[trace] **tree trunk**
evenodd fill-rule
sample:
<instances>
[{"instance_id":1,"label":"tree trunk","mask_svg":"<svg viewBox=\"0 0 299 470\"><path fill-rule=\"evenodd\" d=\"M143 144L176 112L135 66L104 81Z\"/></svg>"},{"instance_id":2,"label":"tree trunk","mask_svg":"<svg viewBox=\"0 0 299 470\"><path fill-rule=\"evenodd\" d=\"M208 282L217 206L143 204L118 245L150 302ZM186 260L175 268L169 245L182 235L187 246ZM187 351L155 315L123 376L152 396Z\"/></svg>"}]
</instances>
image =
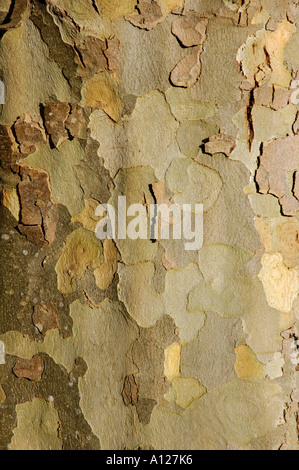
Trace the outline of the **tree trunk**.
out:
<instances>
[{"instance_id":1,"label":"tree trunk","mask_svg":"<svg viewBox=\"0 0 299 470\"><path fill-rule=\"evenodd\" d=\"M299 4L293 0L32 0L0 0L0 179L1 183L0 430L0 449L127 450L139 449L298 450L298 381L299 205L299 58ZM158 215L161 208L170 216L166 221ZM103 226L111 237L103 238Z\"/></svg>"}]
</instances>

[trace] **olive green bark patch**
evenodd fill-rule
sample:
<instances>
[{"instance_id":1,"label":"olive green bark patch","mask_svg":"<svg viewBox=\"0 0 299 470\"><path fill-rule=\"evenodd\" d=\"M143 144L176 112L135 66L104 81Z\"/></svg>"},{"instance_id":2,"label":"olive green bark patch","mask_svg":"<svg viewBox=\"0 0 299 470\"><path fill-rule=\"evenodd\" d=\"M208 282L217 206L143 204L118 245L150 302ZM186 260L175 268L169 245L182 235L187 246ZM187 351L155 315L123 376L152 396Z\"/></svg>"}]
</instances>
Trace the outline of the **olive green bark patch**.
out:
<instances>
[{"instance_id":1,"label":"olive green bark patch","mask_svg":"<svg viewBox=\"0 0 299 470\"><path fill-rule=\"evenodd\" d=\"M41 399L35 399L34 401L19 405L16 406L16 410L18 423L17 427L14 431L14 435L10 446L11 450L62 450L62 441L58 438L59 422L58 413L52 405Z\"/></svg>"},{"instance_id":2,"label":"olive green bark patch","mask_svg":"<svg viewBox=\"0 0 299 470\"><path fill-rule=\"evenodd\" d=\"M83 193L76 170L76 165L78 165L83 158L83 149L78 140L74 139L75 140L66 142L61 146L59 150L55 149L51 149L48 147L44 147L25 159L23 160L26 164L35 168L43 168L49 173L52 189L54 201L66 206L71 215L77 215L84 207L84 202Z\"/></svg>"}]
</instances>

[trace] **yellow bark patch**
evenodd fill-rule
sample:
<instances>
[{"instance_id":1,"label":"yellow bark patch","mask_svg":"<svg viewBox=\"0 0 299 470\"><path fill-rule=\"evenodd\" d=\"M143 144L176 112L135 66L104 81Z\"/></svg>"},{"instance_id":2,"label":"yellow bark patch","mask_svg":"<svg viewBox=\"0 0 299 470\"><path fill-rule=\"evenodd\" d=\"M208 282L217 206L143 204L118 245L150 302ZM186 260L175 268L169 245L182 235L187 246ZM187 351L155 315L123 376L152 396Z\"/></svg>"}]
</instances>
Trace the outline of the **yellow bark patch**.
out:
<instances>
[{"instance_id":1,"label":"yellow bark patch","mask_svg":"<svg viewBox=\"0 0 299 470\"><path fill-rule=\"evenodd\" d=\"M299 264L299 242L298 238L299 230L299 220L295 217L290 218L286 216L282 222L280 218L279 222L276 226L276 247L275 251L279 252L283 255L284 261L287 267L293 268Z\"/></svg>"},{"instance_id":2,"label":"yellow bark patch","mask_svg":"<svg viewBox=\"0 0 299 470\"><path fill-rule=\"evenodd\" d=\"M17 193L15 189L11 191L9 190L3 190L3 204L11 213L17 221L19 221L19 217L20 207L19 199Z\"/></svg>"},{"instance_id":3,"label":"yellow bark patch","mask_svg":"<svg viewBox=\"0 0 299 470\"><path fill-rule=\"evenodd\" d=\"M173 11L177 9L183 8L185 1L186 0L160 0L160 2L159 2L164 16L169 14Z\"/></svg>"},{"instance_id":4,"label":"yellow bark patch","mask_svg":"<svg viewBox=\"0 0 299 470\"><path fill-rule=\"evenodd\" d=\"M267 219L256 218L255 222L255 226L260 236L262 242L264 246L266 252L270 252L273 251L273 244L272 233L270 223Z\"/></svg>"},{"instance_id":5,"label":"yellow bark patch","mask_svg":"<svg viewBox=\"0 0 299 470\"><path fill-rule=\"evenodd\" d=\"M109 287L112 282L117 269L117 262L119 259L119 254L117 249L113 241L109 239L105 239L103 243L104 254L105 262L98 268L94 272L97 287L105 291Z\"/></svg>"},{"instance_id":6,"label":"yellow bark patch","mask_svg":"<svg viewBox=\"0 0 299 470\"><path fill-rule=\"evenodd\" d=\"M205 387L198 382L195 378L177 377L173 380L172 384L175 390L176 396L175 402L183 408L188 408L192 402L201 397L206 393Z\"/></svg>"},{"instance_id":7,"label":"yellow bark patch","mask_svg":"<svg viewBox=\"0 0 299 470\"><path fill-rule=\"evenodd\" d=\"M99 108L105 111L108 116L114 121L116 122L120 120L122 111L122 103L118 93L118 81L115 74L104 72L97 74L93 77L85 82L82 91L82 106L86 106L94 108Z\"/></svg>"},{"instance_id":8,"label":"yellow bark patch","mask_svg":"<svg viewBox=\"0 0 299 470\"><path fill-rule=\"evenodd\" d=\"M95 270L97 268L104 262L101 243L94 234L82 228L80 228L67 237L66 244L60 257L55 269L56 269L58 280L58 289L65 294L73 292L76 288L76 281L81 279L81 278L87 269Z\"/></svg>"},{"instance_id":9,"label":"yellow bark patch","mask_svg":"<svg viewBox=\"0 0 299 470\"><path fill-rule=\"evenodd\" d=\"M286 19L280 23L274 32L264 30L260 31L254 36L249 36L246 43L239 49L237 57L238 62L242 65L243 72L248 81L253 84L257 81L262 84L266 77L270 78L269 84L275 84L284 87L288 87L291 80L291 73L287 68L284 63L285 46L287 45L295 31L295 26Z\"/></svg>"},{"instance_id":10,"label":"yellow bark patch","mask_svg":"<svg viewBox=\"0 0 299 470\"><path fill-rule=\"evenodd\" d=\"M100 219L100 217L96 217L95 214L96 209L99 205L99 202L91 198L84 200L84 204L85 206L82 212L76 216L72 217L72 223L76 223L77 222L83 225L84 228L92 232L95 232L96 226Z\"/></svg>"},{"instance_id":11,"label":"yellow bark patch","mask_svg":"<svg viewBox=\"0 0 299 470\"><path fill-rule=\"evenodd\" d=\"M134 12L136 4L137 4L137 0L96 0L96 2L99 12L107 19L113 20L117 18L121 17Z\"/></svg>"},{"instance_id":12,"label":"yellow bark patch","mask_svg":"<svg viewBox=\"0 0 299 470\"><path fill-rule=\"evenodd\" d=\"M234 367L236 373L239 378L263 378L265 375L265 366L259 362L254 353L250 347L246 345L242 345L235 348L236 357L236 361Z\"/></svg>"},{"instance_id":13,"label":"yellow bark patch","mask_svg":"<svg viewBox=\"0 0 299 470\"><path fill-rule=\"evenodd\" d=\"M174 378L180 375L181 359L181 353L182 347L181 343L175 342L166 348L164 352L164 374L167 379L171 382Z\"/></svg>"},{"instance_id":14,"label":"yellow bark patch","mask_svg":"<svg viewBox=\"0 0 299 470\"><path fill-rule=\"evenodd\" d=\"M259 274L259 278L263 284L268 304L272 307L283 313L287 313L291 311L293 302L299 293L299 273L297 269L288 269L283 262L283 256L279 253L272 254L265 254L262 259L262 268Z\"/></svg>"}]
</instances>

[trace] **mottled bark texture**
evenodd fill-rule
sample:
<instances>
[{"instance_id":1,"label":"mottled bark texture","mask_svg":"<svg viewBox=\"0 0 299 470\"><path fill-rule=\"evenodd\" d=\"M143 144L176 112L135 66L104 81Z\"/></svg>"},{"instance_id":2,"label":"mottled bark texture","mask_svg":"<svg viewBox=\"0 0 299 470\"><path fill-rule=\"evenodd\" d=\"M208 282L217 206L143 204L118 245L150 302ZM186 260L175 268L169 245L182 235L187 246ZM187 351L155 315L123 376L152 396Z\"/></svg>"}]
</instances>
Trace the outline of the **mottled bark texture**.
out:
<instances>
[{"instance_id":1,"label":"mottled bark texture","mask_svg":"<svg viewBox=\"0 0 299 470\"><path fill-rule=\"evenodd\" d=\"M242 449L298 449L298 435L299 205L299 2L294 0L0 0L0 78L5 87L5 103L0 108L0 180L1 184L0 231L1 274L0 331L0 449ZM113 203L126 194L128 204L204 204L204 246L198 251L185 251L184 240L98 240L95 235L97 205Z\"/></svg>"}]
</instances>

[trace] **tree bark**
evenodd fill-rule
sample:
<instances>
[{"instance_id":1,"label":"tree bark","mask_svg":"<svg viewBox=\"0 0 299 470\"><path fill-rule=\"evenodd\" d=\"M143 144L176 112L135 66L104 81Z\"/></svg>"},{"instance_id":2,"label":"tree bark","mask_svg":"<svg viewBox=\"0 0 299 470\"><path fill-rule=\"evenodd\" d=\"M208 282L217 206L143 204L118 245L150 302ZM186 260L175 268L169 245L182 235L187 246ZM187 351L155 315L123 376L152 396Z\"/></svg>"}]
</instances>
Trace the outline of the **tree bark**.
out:
<instances>
[{"instance_id":1,"label":"tree bark","mask_svg":"<svg viewBox=\"0 0 299 470\"><path fill-rule=\"evenodd\" d=\"M0 223L1 281L0 334L0 450L130 450L136 449L233 450L298 450L298 396L299 190L299 91L299 6L296 0L80 0L0 0L0 174L1 190ZM123 215L118 207L125 195L127 207L139 203L147 231L152 230L151 206L192 205L203 205L203 245L187 250L185 231L180 239L164 239L162 231L142 239L127 236L138 231L134 213L126 218L127 237L98 238L99 228L107 203L115 209L117 225ZM170 233L176 221L169 219Z\"/></svg>"}]
</instances>

